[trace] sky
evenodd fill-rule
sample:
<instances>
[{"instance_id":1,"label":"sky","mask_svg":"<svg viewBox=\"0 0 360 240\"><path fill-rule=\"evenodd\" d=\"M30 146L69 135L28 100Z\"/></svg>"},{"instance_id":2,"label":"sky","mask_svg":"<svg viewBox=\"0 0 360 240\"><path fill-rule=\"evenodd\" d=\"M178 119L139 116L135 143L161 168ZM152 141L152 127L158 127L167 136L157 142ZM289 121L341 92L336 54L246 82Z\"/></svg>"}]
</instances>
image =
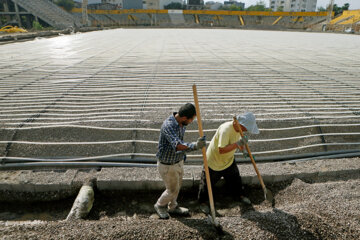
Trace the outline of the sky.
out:
<instances>
[{"instance_id":1,"label":"sky","mask_svg":"<svg viewBox=\"0 0 360 240\"><path fill-rule=\"evenodd\" d=\"M336 0L334 1L338 6L342 6L346 3L349 3L350 5L350 9L360 9L360 0ZM245 7L249 7L251 5L255 5L256 3L260 1L261 0L237 0L237 1L246 3L245 4ZM329 4L330 0L318 0L317 3L317 7L323 6L324 7ZM210 1L220 2L224 2L224 0L212 0ZM263 0L267 5L268 7L269 3L269 0ZM205 2L209 1L211 0L205 0Z\"/></svg>"}]
</instances>

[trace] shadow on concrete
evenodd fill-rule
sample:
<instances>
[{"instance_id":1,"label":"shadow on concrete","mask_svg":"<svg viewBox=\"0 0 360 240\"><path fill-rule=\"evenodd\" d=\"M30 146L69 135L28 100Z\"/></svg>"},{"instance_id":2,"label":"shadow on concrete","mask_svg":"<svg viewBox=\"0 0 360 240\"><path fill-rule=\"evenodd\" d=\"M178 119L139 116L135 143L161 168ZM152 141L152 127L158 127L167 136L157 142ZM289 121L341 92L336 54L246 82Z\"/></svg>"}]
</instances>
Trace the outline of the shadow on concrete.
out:
<instances>
[{"instance_id":1,"label":"shadow on concrete","mask_svg":"<svg viewBox=\"0 0 360 240\"><path fill-rule=\"evenodd\" d=\"M71 209L74 200L73 196L68 198L56 201L50 201L24 202L16 201L8 202L0 201L0 221L32 221L36 220L49 221L57 221L64 220L67 216Z\"/></svg>"},{"instance_id":2,"label":"shadow on concrete","mask_svg":"<svg viewBox=\"0 0 360 240\"><path fill-rule=\"evenodd\" d=\"M283 240L294 239L319 239L312 233L303 229L299 223L297 217L281 210L274 208L270 211L266 212L260 212L256 211L252 205L242 208L241 209L241 217L257 224L258 227L263 230L274 234L275 239Z\"/></svg>"}]
</instances>

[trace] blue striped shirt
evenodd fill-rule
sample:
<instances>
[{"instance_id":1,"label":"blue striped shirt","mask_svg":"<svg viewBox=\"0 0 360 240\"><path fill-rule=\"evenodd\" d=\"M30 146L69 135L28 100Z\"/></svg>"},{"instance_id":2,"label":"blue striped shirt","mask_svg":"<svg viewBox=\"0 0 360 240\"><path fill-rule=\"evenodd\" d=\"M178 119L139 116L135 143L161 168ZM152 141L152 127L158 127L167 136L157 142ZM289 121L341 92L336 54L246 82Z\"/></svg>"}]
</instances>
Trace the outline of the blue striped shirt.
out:
<instances>
[{"instance_id":1,"label":"blue striped shirt","mask_svg":"<svg viewBox=\"0 0 360 240\"><path fill-rule=\"evenodd\" d=\"M164 121L161 127L158 148L157 157L161 163L171 165L181 161L182 160L186 161L186 155L184 151L176 153L176 146L179 144L187 146L190 149L186 150L189 151L193 150L196 144L191 143L187 143L183 141L184 135L186 128L185 126L181 127L175 118L176 112Z\"/></svg>"}]
</instances>

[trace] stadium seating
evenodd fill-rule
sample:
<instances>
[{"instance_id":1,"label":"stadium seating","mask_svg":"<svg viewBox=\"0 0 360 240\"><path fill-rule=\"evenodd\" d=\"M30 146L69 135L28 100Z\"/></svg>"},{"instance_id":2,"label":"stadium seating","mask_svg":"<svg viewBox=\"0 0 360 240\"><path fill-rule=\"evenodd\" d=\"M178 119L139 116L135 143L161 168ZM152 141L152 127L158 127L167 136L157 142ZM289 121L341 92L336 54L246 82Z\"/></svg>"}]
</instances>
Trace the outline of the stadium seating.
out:
<instances>
[{"instance_id":1,"label":"stadium seating","mask_svg":"<svg viewBox=\"0 0 360 240\"><path fill-rule=\"evenodd\" d=\"M14 0L12 1L29 12L48 23L50 25L56 28L61 29L65 29L71 27L77 27L81 26L80 21L75 17L53 3L48 0Z\"/></svg>"}]
</instances>

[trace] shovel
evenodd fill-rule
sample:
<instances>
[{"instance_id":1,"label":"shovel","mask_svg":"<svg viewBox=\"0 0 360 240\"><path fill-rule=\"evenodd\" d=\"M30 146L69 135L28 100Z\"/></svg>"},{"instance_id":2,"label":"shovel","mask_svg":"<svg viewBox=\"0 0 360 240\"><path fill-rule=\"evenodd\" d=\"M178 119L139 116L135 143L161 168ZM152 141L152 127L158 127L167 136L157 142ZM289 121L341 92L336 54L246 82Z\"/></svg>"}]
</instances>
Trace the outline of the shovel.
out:
<instances>
[{"instance_id":1,"label":"shovel","mask_svg":"<svg viewBox=\"0 0 360 240\"><path fill-rule=\"evenodd\" d=\"M208 215L208 217L209 221L214 225L216 229L219 233L223 233L222 227L216 219L215 209L214 204L212 191L210 177L208 166L208 164L206 154L206 147L202 147L202 153L206 178L207 187L208 191L210 205L211 215L212 216ZM194 83L193 88L193 93L196 110L197 121L198 123L198 128L200 137L203 137L203 132L201 118L199 105L196 86Z\"/></svg>"},{"instance_id":2,"label":"shovel","mask_svg":"<svg viewBox=\"0 0 360 240\"><path fill-rule=\"evenodd\" d=\"M254 159L252 155L249 147L247 143L246 142L245 147L248 153L254 168L259 180L263 190L264 194L265 200L267 200L273 205L274 205L274 201L272 192L266 188L261 175L257 167ZM244 135L236 116L234 116L233 119L237 127L240 131L240 134L243 139Z\"/></svg>"}]
</instances>

